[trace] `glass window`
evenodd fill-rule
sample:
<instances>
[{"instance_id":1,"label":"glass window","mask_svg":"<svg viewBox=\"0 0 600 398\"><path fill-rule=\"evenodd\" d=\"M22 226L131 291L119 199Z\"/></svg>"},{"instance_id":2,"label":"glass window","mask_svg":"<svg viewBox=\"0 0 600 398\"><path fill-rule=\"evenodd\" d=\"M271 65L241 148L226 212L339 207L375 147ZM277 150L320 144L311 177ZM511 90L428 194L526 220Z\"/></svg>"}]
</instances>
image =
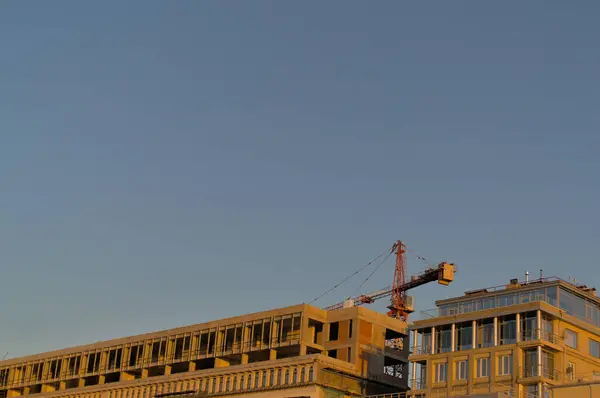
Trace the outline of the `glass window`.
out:
<instances>
[{"instance_id":1,"label":"glass window","mask_svg":"<svg viewBox=\"0 0 600 398\"><path fill-rule=\"evenodd\" d=\"M445 382L447 379L447 363L437 363L435 367L435 382Z\"/></svg>"},{"instance_id":2,"label":"glass window","mask_svg":"<svg viewBox=\"0 0 600 398\"><path fill-rule=\"evenodd\" d=\"M493 297L489 298L487 298L483 299L483 309L488 309L495 308L495 298Z\"/></svg>"},{"instance_id":3,"label":"glass window","mask_svg":"<svg viewBox=\"0 0 600 398\"><path fill-rule=\"evenodd\" d=\"M500 345L515 344L516 342L516 319L514 316L508 317L500 318L498 326L498 335Z\"/></svg>"},{"instance_id":4,"label":"glass window","mask_svg":"<svg viewBox=\"0 0 600 398\"><path fill-rule=\"evenodd\" d=\"M537 376L538 374L537 350L533 349L534 350L527 350L523 351L523 377L530 377Z\"/></svg>"},{"instance_id":5,"label":"glass window","mask_svg":"<svg viewBox=\"0 0 600 398\"><path fill-rule=\"evenodd\" d=\"M512 355L503 355L498 357L498 376L512 375L512 371L513 365Z\"/></svg>"},{"instance_id":6,"label":"glass window","mask_svg":"<svg viewBox=\"0 0 600 398\"><path fill-rule=\"evenodd\" d=\"M486 358L481 358L477 359L477 377L489 377L489 357L484 357Z\"/></svg>"},{"instance_id":7,"label":"glass window","mask_svg":"<svg viewBox=\"0 0 600 398\"><path fill-rule=\"evenodd\" d=\"M494 343L494 327L493 320L485 320L480 323L478 327L477 334L477 338L478 348L491 347Z\"/></svg>"},{"instance_id":8,"label":"glass window","mask_svg":"<svg viewBox=\"0 0 600 398\"><path fill-rule=\"evenodd\" d=\"M523 315L521 319L521 335L522 333L521 339L524 341L533 340L537 338L537 332L536 334L537 326L537 319L535 315Z\"/></svg>"},{"instance_id":9,"label":"glass window","mask_svg":"<svg viewBox=\"0 0 600 398\"><path fill-rule=\"evenodd\" d=\"M456 380L467 380L468 374L468 361L466 360L462 360L457 362L456 363Z\"/></svg>"},{"instance_id":10,"label":"glass window","mask_svg":"<svg viewBox=\"0 0 600 398\"><path fill-rule=\"evenodd\" d=\"M441 353L450 352L452 347L451 346L452 342L451 337L452 339L452 332L450 327L443 328L436 329L436 353Z\"/></svg>"},{"instance_id":11,"label":"glass window","mask_svg":"<svg viewBox=\"0 0 600 398\"><path fill-rule=\"evenodd\" d=\"M555 373L554 360L554 354L551 352L544 350L542 352L542 376L550 378L553 378Z\"/></svg>"},{"instance_id":12,"label":"glass window","mask_svg":"<svg viewBox=\"0 0 600 398\"><path fill-rule=\"evenodd\" d=\"M600 342L590 339L589 342L589 354L597 358L600 358Z\"/></svg>"},{"instance_id":13,"label":"glass window","mask_svg":"<svg viewBox=\"0 0 600 398\"><path fill-rule=\"evenodd\" d=\"M564 338L565 344L569 347L576 349L577 347L577 333L571 330L567 329L566 328Z\"/></svg>"},{"instance_id":14,"label":"glass window","mask_svg":"<svg viewBox=\"0 0 600 398\"><path fill-rule=\"evenodd\" d=\"M471 322L463 324L456 324L455 337L456 340L455 345L457 350L470 350L473 348L472 345L473 331L472 324Z\"/></svg>"}]
</instances>

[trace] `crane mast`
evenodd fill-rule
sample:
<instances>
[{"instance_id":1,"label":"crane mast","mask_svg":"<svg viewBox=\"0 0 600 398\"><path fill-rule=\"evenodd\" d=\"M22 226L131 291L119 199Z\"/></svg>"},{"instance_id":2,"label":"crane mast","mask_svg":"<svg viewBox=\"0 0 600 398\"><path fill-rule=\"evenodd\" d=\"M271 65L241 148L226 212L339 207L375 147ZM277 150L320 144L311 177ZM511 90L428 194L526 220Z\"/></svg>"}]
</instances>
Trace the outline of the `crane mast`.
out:
<instances>
[{"instance_id":1,"label":"crane mast","mask_svg":"<svg viewBox=\"0 0 600 398\"><path fill-rule=\"evenodd\" d=\"M406 322L408 318L407 304L406 299L407 295L406 290L401 288L406 282L405 278L406 268L406 264L404 256L405 251L402 243L399 239L392 249L396 251L396 259L393 284L392 283L391 301L387 315L393 318L400 319Z\"/></svg>"}]
</instances>

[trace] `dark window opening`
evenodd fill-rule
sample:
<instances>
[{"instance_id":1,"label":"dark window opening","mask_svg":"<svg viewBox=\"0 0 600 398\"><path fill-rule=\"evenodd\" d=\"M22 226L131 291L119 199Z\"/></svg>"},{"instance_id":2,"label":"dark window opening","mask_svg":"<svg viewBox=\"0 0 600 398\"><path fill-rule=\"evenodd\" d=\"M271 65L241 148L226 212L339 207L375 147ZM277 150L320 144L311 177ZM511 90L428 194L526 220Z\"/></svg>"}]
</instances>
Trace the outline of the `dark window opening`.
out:
<instances>
[{"instance_id":1,"label":"dark window opening","mask_svg":"<svg viewBox=\"0 0 600 398\"><path fill-rule=\"evenodd\" d=\"M337 341L339 337L339 322L335 322L330 324L329 339L329 341Z\"/></svg>"}]
</instances>

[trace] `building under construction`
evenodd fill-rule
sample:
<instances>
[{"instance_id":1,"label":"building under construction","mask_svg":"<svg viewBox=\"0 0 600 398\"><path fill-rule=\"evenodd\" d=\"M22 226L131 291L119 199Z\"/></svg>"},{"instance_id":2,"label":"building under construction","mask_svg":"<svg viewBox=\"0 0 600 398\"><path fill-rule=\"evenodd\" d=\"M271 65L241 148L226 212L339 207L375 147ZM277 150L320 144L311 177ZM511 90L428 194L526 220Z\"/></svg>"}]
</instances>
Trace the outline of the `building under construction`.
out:
<instances>
[{"instance_id":1,"label":"building under construction","mask_svg":"<svg viewBox=\"0 0 600 398\"><path fill-rule=\"evenodd\" d=\"M86 398L147 398L186 392L211 396L235 395L257 397L339 397L407 391L407 345L403 351L391 343L407 335L407 323L369 309L359 307L343 308L329 311L307 305L294 306L148 334L113 340L0 362L0 393L4 398L31 395L41 397Z\"/></svg>"}]
</instances>

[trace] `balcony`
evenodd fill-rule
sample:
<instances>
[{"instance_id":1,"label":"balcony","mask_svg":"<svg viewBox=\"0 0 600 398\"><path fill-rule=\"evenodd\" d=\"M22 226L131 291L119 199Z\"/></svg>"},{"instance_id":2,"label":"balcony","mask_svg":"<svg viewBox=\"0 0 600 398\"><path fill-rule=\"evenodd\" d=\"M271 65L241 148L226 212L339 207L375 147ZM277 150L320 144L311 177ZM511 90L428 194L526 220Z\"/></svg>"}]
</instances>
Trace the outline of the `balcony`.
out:
<instances>
[{"instance_id":1,"label":"balcony","mask_svg":"<svg viewBox=\"0 0 600 398\"><path fill-rule=\"evenodd\" d=\"M519 368L519 376L523 378L541 377L544 378L558 381L561 374L559 370L550 367L533 365L534 366L523 366Z\"/></svg>"},{"instance_id":2,"label":"balcony","mask_svg":"<svg viewBox=\"0 0 600 398\"><path fill-rule=\"evenodd\" d=\"M552 344L559 345L562 340L560 336L548 331L544 330L536 329L532 329L534 330L529 330L521 331L520 336L522 342L541 340L548 342Z\"/></svg>"}]
</instances>

